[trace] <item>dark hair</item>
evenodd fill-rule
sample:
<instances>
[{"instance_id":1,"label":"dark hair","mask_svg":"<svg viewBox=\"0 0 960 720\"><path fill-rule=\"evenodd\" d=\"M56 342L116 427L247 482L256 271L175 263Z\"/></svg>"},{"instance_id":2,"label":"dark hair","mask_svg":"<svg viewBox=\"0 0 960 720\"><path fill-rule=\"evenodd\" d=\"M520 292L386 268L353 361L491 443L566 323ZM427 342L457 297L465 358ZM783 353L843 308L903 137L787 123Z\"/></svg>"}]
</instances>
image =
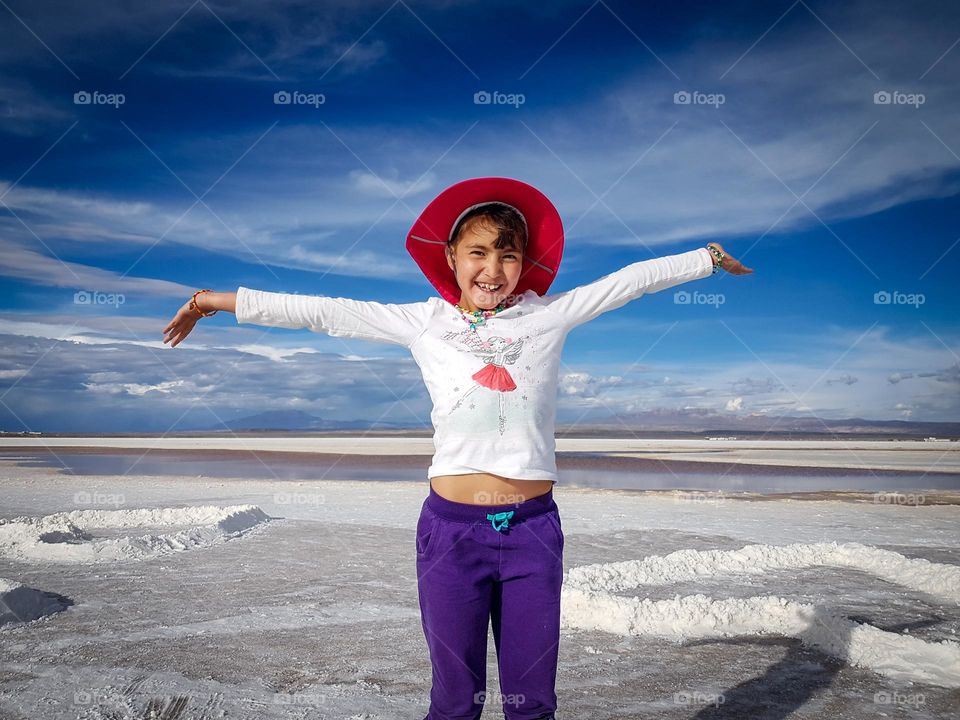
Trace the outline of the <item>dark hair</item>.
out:
<instances>
[{"instance_id":1,"label":"dark hair","mask_svg":"<svg viewBox=\"0 0 960 720\"><path fill-rule=\"evenodd\" d=\"M451 248L455 247L469 224L475 221L479 222L497 231L498 236L494 245L496 249L508 248L524 252L526 248L528 238L525 224L523 218L512 208L504 204L496 203L476 208L467 213L457 225L447 245Z\"/></svg>"}]
</instances>

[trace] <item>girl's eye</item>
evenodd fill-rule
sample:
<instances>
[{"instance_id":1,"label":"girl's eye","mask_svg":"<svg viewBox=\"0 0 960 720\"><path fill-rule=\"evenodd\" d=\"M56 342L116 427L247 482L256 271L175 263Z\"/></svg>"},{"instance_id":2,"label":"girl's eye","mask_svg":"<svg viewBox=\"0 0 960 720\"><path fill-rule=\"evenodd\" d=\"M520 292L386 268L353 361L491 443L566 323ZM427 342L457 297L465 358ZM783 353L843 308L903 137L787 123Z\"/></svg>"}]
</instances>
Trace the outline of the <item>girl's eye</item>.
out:
<instances>
[{"instance_id":1,"label":"girl's eye","mask_svg":"<svg viewBox=\"0 0 960 720\"><path fill-rule=\"evenodd\" d=\"M516 256L511 254L512 255L507 255L503 257L514 260L516 259ZM475 254L482 255L482 251L478 251L476 250L471 252L471 254Z\"/></svg>"}]
</instances>

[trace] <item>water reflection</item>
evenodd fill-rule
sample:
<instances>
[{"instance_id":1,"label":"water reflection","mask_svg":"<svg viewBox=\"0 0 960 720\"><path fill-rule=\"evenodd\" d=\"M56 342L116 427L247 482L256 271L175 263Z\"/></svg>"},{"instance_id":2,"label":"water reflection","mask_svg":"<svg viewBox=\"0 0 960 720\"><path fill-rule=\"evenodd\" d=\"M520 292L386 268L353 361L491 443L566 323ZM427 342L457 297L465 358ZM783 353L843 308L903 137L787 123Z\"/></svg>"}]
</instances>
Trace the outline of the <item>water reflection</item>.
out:
<instances>
[{"instance_id":1,"label":"water reflection","mask_svg":"<svg viewBox=\"0 0 960 720\"><path fill-rule=\"evenodd\" d=\"M714 471L672 473L668 471L639 473L620 470L590 469L560 469L561 481L564 485L591 488L609 488L642 490L669 489L768 493L834 491L859 491L872 492L890 490L904 491L921 489L960 490L960 476L953 474L918 473L848 474L838 471L834 474L819 471L815 474L796 473L782 474L761 471L737 472Z\"/></svg>"},{"instance_id":2,"label":"water reflection","mask_svg":"<svg viewBox=\"0 0 960 720\"><path fill-rule=\"evenodd\" d=\"M27 453L20 452L0 453L0 457L22 464L55 467L68 475L142 475L269 480L332 480L425 481L430 457L367 458L360 456L321 455L293 457L270 453L205 456L195 454L126 452L106 453ZM667 489L769 493L833 491L863 491L960 490L960 475L937 473L863 472L851 473L791 468L789 472L753 466L727 472L726 466L705 471L690 468L690 462L682 472L661 469L638 470L601 468L594 462L587 468L576 467L569 457L558 456L560 485L572 487L643 490Z\"/></svg>"}]
</instances>

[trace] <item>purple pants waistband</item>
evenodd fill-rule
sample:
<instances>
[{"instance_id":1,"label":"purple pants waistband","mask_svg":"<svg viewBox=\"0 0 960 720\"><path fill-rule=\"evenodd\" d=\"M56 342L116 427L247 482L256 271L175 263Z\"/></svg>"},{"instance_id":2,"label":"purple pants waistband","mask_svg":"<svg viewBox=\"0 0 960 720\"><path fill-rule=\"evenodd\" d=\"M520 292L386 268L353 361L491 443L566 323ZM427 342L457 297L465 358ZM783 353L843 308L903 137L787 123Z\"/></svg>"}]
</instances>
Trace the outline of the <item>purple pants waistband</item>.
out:
<instances>
[{"instance_id":1,"label":"purple pants waistband","mask_svg":"<svg viewBox=\"0 0 960 720\"><path fill-rule=\"evenodd\" d=\"M455 502L447 499L438 494L431 486L426 502L429 508L436 514L446 519L459 522L472 523L477 521L488 522L487 514L494 515L501 512L513 512L510 522L515 523L554 510L556 506L551 489L547 493L527 500L521 503L513 503L498 505L480 505Z\"/></svg>"}]
</instances>

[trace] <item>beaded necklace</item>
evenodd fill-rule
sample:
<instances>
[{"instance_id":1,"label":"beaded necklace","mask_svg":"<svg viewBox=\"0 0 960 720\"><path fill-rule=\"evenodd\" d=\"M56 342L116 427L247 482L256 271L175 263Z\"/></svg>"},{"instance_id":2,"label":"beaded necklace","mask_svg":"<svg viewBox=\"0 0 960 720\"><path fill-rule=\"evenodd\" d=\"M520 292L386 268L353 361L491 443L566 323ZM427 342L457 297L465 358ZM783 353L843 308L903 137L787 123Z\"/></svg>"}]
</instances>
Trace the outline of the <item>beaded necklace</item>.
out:
<instances>
[{"instance_id":1,"label":"beaded necklace","mask_svg":"<svg viewBox=\"0 0 960 720\"><path fill-rule=\"evenodd\" d=\"M491 310L483 310L469 311L463 308L457 302L456 307L461 312L461 316L469 325L472 330L476 330L476 326L485 324L487 319L496 315L507 307L502 301L498 306Z\"/></svg>"}]
</instances>

